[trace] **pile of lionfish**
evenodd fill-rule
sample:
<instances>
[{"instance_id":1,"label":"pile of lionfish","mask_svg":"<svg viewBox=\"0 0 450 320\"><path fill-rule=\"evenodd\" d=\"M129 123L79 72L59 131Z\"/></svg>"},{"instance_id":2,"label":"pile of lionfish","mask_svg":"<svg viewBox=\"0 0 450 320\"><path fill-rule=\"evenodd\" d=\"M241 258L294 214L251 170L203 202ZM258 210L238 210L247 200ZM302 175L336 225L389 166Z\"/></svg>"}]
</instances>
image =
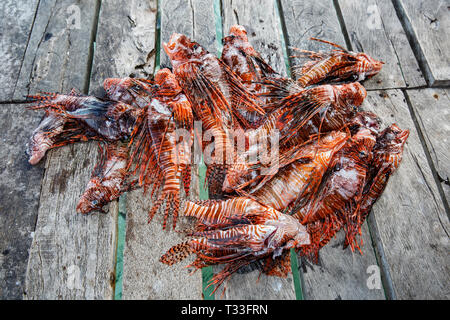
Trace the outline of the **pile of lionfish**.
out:
<instances>
[{"instance_id":1,"label":"pile of lionfish","mask_svg":"<svg viewBox=\"0 0 450 320\"><path fill-rule=\"evenodd\" d=\"M344 247L361 250L361 227L401 160L404 145L409 133L394 124L382 130L377 115L360 109L367 93L359 82L376 75L384 64L363 53L355 53L327 41L312 39L333 46L333 50L316 52L297 49L306 62L295 68L297 80L285 78L271 68L249 42L243 26L233 26L224 42L222 58L218 58L184 35L174 34L164 47L173 67L160 69L152 79L105 79L106 98L82 95L74 91L68 94L43 93L28 97L33 109L45 111L45 116L33 134L28 147L31 165L37 164L50 149L81 141L98 140L101 156L77 208L82 214L101 210L108 203L127 191L142 187L146 196L153 204L149 217L149 222L158 211L164 211L164 230L171 214L174 229L179 215L196 218L196 226L186 232L186 241L171 248L159 260L171 266L192 254L197 256L190 266L196 268L220 264L225 266L211 281L217 288L235 272L254 266L267 275L286 277L290 270L290 250L294 249L300 255L317 263L319 251L341 230L345 233ZM194 141L199 144L205 162L210 201L187 201L181 193L189 194Z\"/></svg>"}]
</instances>

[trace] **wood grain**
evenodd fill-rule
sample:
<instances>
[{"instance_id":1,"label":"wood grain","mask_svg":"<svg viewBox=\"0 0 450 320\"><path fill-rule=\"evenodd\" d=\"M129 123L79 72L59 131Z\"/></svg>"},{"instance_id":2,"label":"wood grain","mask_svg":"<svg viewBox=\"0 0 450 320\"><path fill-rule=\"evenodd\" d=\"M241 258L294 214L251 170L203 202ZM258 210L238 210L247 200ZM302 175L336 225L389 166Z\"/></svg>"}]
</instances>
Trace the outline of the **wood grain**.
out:
<instances>
[{"instance_id":1,"label":"wood grain","mask_svg":"<svg viewBox=\"0 0 450 320\"><path fill-rule=\"evenodd\" d=\"M33 130L38 124L43 114L25 110L25 105L19 104L1 105L0 112L0 139L3 144L0 154L0 196L2 200L0 204L0 300L21 299L24 291L25 275L27 266L28 252L33 238L39 203L39 195L44 169L43 163L33 168L28 162L28 158L25 154L26 145Z\"/></svg>"},{"instance_id":2,"label":"wood grain","mask_svg":"<svg viewBox=\"0 0 450 320\"><path fill-rule=\"evenodd\" d=\"M300 266L303 272L304 290L304 295L306 300L375 300L386 299L380 277L378 279L380 286L368 286L368 281L374 269L379 268L373 251L372 242L367 225L367 222L362 226L363 256L357 251L353 252L348 248L344 250L342 248L345 238L344 232L339 232L320 252L320 261L319 265L315 265L302 258Z\"/></svg>"},{"instance_id":3,"label":"wood grain","mask_svg":"<svg viewBox=\"0 0 450 320\"><path fill-rule=\"evenodd\" d=\"M91 2L79 2L75 3L71 0L65 0L59 1L51 0L49 1L40 1L34 25L26 52L14 95L17 100L23 99L25 95L39 91L63 92L75 88L84 92L88 91L90 72L90 50L93 40L96 21L96 9L97 1Z\"/></svg>"},{"instance_id":4,"label":"wood grain","mask_svg":"<svg viewBox=\"0 0 450 320\"><path fill-rule=\"evenodd\" d=\"M371 79L364 82L366 89L380 89L425 86L426 84L414 55L400 21L397 16L395 9L391 1L387 0L371 0L367 1L347 0L338 0L339 5L349 37L353 51L362 51L368 54L374 58L385 62L384 66L379 74Z\"/></svg>"},{"instance_id":5,"label":"wood grain","mask_svg":"<svg viewBox=\"0 0 450 320\"><path fill-rule=\"evenodd\" d=\"M98 25L98 30L96 40L96 48L91 78L91 93L96 94L102 94L102 88L104 79L112 77L124 77L147 78L153 74L156 54L155 41L157 7L156 1L134 0L128 2L126 6L122 5L123 2L115 0L107 0L102 2Z\"/></svg>"},{"instance_id":6,"label":"wood grain","mask_svg":"<svg viewBox=\"0 0 450 320\"><path fill-rule=\"evenodd\" d=\"M422 90L409 90L407 93L424 137L427 148L437 172L447 203L450 199L450 184L449 180L450 174L450 154L449 147L450 125L450 111L448 107L450 103L450 93L449 89L424 89Z\"/></svg>"},{"instance_id":7,"label":"wood grain","mask_svg":"<svg viewBox=\"0 0 450 320\"><path fill-rule=\"evenodd\" d=\"M11 101L13 98L13 94L17 84L17 80L22 67L24 55L27 48L28 39L33 26L34 19L39 0L26 1L28 0L6 0L1 2L0 7L0 64L2 67L2 71L0 75L0 101Z\"/></svg>"},{"instance_id":8,"label":"wood grain","mask_svg":"<svg viewBox=\"0 0 450 320\"><path fill-rule=\"evenodd\" d=\"M113 298L116 237L117 203L111 203L108 214L96 214L85 216L77 214L75 209L78 201L86 186L95 163L97 148L96 143L86 143L61 148L49 152L46 161L44 178L42 184L37 225L28 263L26 282L26 299L109 299ZM17 95L40 90L66 92L75 87L87 93L89 86L90 66L89 59L96 22L96 7L86 2L56 1L41 1L20 77Z\"/></svg>"},{"instance_id":9,"label":"wood grain","mask_svg":"<svg viewBox=\"0 0 450 320\"><path fill-rule=\"evenodd\" d=\"M96 40L96 48L91 77L91 94L102 95L104 91L102 87L104 79L111 77L137 77L146 78L153 74L156 53L155 44L156 18L157 9L155 1L133 0L127 6L123 6L121 1L113 0L102 1L98 24L98 30ZM130 271L129 265L142 264L142 260L134 261L125 260L123 264L125 269L122 273L122 282L126 283L132 292L127 292L128 296L138 289L127 282L138 283L143 280L136 274Z\"/></svg>"},{"instance_id":10,"label":"wood grain","mask_svg":"<svg viewBox=\"0 0 450 320\"><path fill-rule=\"evenodd\" d=\"M424 70L430 86L448 86L450 83L450 58L447 53L450 51L450 41L448 41L448 31L450 28L450 17L449 12L450 0L432 1L415 1L393 0L394 3L398 9L400 14L404 20L405 29L409 34L419 60L424 63Z\"/></svg>"},{"instance_id":11,"label":"wood grain","mask_svg":"<svg viewBox=\"0 0 450 320\"><path fill-rule=\"evenodd\" d=\"M405 146L402 162L396 172L391 176L385 191L374 206L372 212L384 251L397 299L449 299L448 285L450 281L449 258L449 232L450 224L446 214L416 129L408 109L404 95L399 89L379 92L370 92L364 104L366 109L377 113L383 121L385 126L395 122L403 129L410 129L410 135Z\"/></svg>"},{"instance_id":12,"label":"wood grain","mask_svg":"<svg viewBox=\"0 0 450 320\"><path fill-rule=\"evenodd\" d=\"M212 53L217 53L217 44L215 28L215 20L213 0L161 0L161 43L168 42L172 33L182 33L200 44L207 50ZM170 66L170 62L161 45L161 66Z\"/></svg>"}]
</instances>

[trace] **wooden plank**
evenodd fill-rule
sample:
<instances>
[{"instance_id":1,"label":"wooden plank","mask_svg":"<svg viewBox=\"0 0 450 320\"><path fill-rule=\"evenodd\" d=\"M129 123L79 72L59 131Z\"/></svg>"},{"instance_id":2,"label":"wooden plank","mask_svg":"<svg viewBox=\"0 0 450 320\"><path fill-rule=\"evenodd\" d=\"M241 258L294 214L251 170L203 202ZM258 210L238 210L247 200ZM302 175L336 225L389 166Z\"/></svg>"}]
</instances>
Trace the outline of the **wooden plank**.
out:
<instances>
[{"instance_id":1,"label":"wooden plank","mask_svg":"<svg viewBox=\"0 0 450 320\"><path fill-rule=\"evenodd\" d=\"M338 237L321 250L321 266L312 265L303 259L299 260L303 279L303 292L306 299L384 299L383 290L370 290L366 284L368 276L366 272L368 267L377 264L367 228L363 227L364 255L354 254L348 249L344 251L337 247L341 244L342 233L338 233ZM289 46L315 51L324 50L323 44L308 40L312 37L328 40L345 46L345 39L341 29L336 11L331 2L327 0L322 0L310 2L280 0L286 34L287 42ZM300 62L293 59L291 65L295 65ZM290 55L295 54L295 51L290 50Z\"/></svg>"},{"instance_id":2,"label":"wooden plank","mask_svg":"<svg viewBox=\"0 0 450 320\"><path fill-rule=\"evenodd\" d=\"M200 44L207 50L212 53L217 53L217 44L215 28L215 23L214 6L212 0L161 0L161 43L168 42L172 33L180 33L184 34ZM169 66L170 62L161 45L161 57L160 55L161 66Z\"/></svg>"},{"instance_id":3,"label":"wooden plank","mask_svg":"<svg viewBox=\"0 0 450 320\"><path fill-rule=\"evenodd\" d=\"M17 79L22 65L24 54L28 44L28 38L32 29L35 15L37 8L38 0L27 1L27 0L6 0L1 2L0 7L0 65L2 65L2 71L0 75L0 101L11 101L17 83Z\"/></svg>"},{"instance_id":4,"label":"wooden plank","mask_svg":"<svg viewBox=\"0 0 450 320\"><path fill-rule=\"evenodd\" d=\"M25 276L28 258L28 251L31 245L38 211L40 187L44 169L42 164L35 167L29 165L27 157L24 152L29 138L42 117L40 113L26 111L24 105L19 104L1 105L0 112L0 139L3 144L0 154L2 160L0 164L0 196L2 200L0 206L0 300L21 299L24 291Z\"/></svg>"},{"instance_id":5,"label":"wooden plank","mask_svg":"<svg viewBox=\"0 0 450 320\"><path fill-rule=\"evenodd\" d=\"M405 29L408 33L415 49L416 55L423 64L424 71L430 86L448 86L450 83L450 58L447 53L450 51L450 42L448 39L448 31L450 28L450 17L448 13L450 2L449 0L435 1L414 1L394 0L393 2L399 12L404 23Z\"/></svg>"},{"instance_id":6,"label":"wooden plank","mask_svg":"<svg viewBox=\"0 0 450 320\"><path fill-rule=\"evenodd\" d=\"M96 48L91 78L91 93L99 95L103 93L102 90L104 79L112 77L125 77L146 78L153 74L156 53L155 48L156 17L157 11L156 1L131 0L125 7L121 1L111 0L102 1L96 41Z\"/></svg>"},{"instance_id":7,"label":"wooden plank","mask_svg":"<svg viewBox=\"0 0 450 320\"><path fill-rule=\"evenodd\" d=\"M72 0L52 1L40 1L35 22L24 59L14 95L15 99L20 100L27 94L39 91L56 91L60 92L75 88L84 92L88 91L90 72L90 49L94 35L96 19L96 12L94 3L84 3L74 4Z\"/></svg>"},{"instance_id":8,"label":"wooden plank","mask_svg":"<svg viewBox=\"0 0 450 320\"><path fill-rule=\"evenodd\" d=\"M427 146L428 151L431 157L447 201L447 203L450 199L450 154L449 149L450 123L450 112L448 107L450 102L450 89L424 89L422 90L409 90L407 93L410 98L411 104L417 119Z\"/></svg>"},{"instance_id":9,"label":"wooden plank","mask_svg":"<svg viewBox=\"0 0 450 320\"><path fill-rule=\"evenodd\" d=\"M235 24L241 24L246 28L250 42L254 47L273 68L285 76L286 72L279 30L278 12L275 6L275 2L271 0L266 0L257 2L223 0L222 3L222 11L224 36L226 36L231 26ZM260 275L260 270L255 270L249 273L239 274L235 273L226 284L226 292L222 295L222 289L219 289L216 294L216 299L234 300L247 299L296 299L293 277L291 273L286 279L275 277L269 277L265 275ZM221 269L218 267L214 267L215 272Z\"/></svg>"},{"instance_id":10,"label":"wooden plank","mask_svg":"<svg viewBox=\"0 0 450 320\"><path fill-rule=\"evenodd\" d=\"M404 95L399 89L379 92L370 92L364 105L366 109L377 113L383 121L385 126L395 122L403 129L410 129L410 135L405 146L402 162L396 172L391 176L388 184L383 194L374 206L372 211L378 232L376 236L380 238L383 246L388 269L392 278L394 291L398 299L450 299L449 289L450 280L449 241L450 224L441 200L416 129L408 109Z\"/></svg>"},{"instance_id":11,"label":"wooden plank","mask_svg":"<svg viewBox=\"0 0 450 320\"><path fill-rule=\"evenodd\" d=\"M327 40L338 44L345 47L345 39L340 26L336 11L331 1L327 0L306 1L296 0L280 0L280 9L282 14L283 24L285 31L286 42L289 48L287 53L291 56L299 53L289 47L313 51L326 50L327 46L318 42L309 40L312 37ZM291 67L293 70L292 74L295 78L295 66L301 65L302 61L296 58L291 58Z\"/></svg>"},{"instance_id":12,"label":"wooden plank","mask_svg":"<svg viewBox=\"0 0 450 320\"><path fill-rule=\"evenodd\" d=\"M184 267L186 263L169 266L159 263L159 258L172 246L185 240L184 234L171 231L162 231L163 214L156 214L152 222L148 224L148 214L152 205L148 195L143 195L142 190L137 190L127 194L127 218L126 241L124 253L123 299L202 299L202 284L201 271L190 276ZM162 1L160 10L161 14L161 42L167 42L173 32L185 34L197 41L208 50L216 52L214 9L212 1ZM188 198L198 199L198 166L192 166L191 193ZM183 230L189 227L187 219L180 218L176 230ZM162 65L171 65L161 46L160 56Z\"/></svg>"},{"instance_id":13,"label":"wooden plank","mask_svg":"<svg viewBox=\"0 0 450 320\"><path fill-rule=\"evenodd\" d=\"M367 1L347 0L338 0L339 5L353 51L362 51L379 60L386 62L379 74L366 82L364 84L367 89L380 89L425 86L426 82L421 73L417 60L413 59L414 55L400 21L397 16L394 6L390 0L371 0Z\"/></svg>"},{"instance_id":14,"label":"wooden plank","mask_svg":"<svg viewBox=\"0 0 450 320\"><path fill-rule=\"evenodd\" d=\"M378 278L380 286L372 286L368 285L368 281L374 270L379 270L373 249L367 223L364 223L362 230L362 238L364 246L362 247L363 255L358 252L353 252L348 248L343 251L342 246L345 239L345 235L342 231L338 233L336 237L320 251L320 264L316 265L309 263L306 259L301 259L301 267L303 272L304 290L305 299L310 300L376 300L385 299L383 287L381 284L381 278Z\"/></svg>"},{"instance_id":15,"label":"wooden plank","mask_svg":"<svg viewBox=\"0 0 450 320\"><path fill-rule=\"evenodd\" d=\"M277 9L273 0L263 0L255 2L250 2L243 0L222 0L222 6L223 32L225 36L229 34L230 27L236 24L243 25L247 31L249 41L252 45L272 67L275 70L284 76L286 75L286 66L284 60L281 36L279 31L280 25Z\"/></svg>"},{"instance_id":16,"label":"wooden plank","mask_svg":"<svg viewBox=\"0 0 450 320\"><path fill-rule=\"evenodd\" d=\"M45 173L42 185L38 219L29 258L26 281L26 299L109 299L113 298L116 237L117 203L111 204L109 214L96 214L85 216L76 213L76 205L88 182L95 163L97 148L95 143L74 145L54 150L48 153L45 165ZM68 92L73 86L87 92L89 85L90 67L89 58L96 22L97 6L92 3L80 2L74 5L72 1L41 1L20 77L17 95L39 90Z\"/></svg>"}]
</instances>

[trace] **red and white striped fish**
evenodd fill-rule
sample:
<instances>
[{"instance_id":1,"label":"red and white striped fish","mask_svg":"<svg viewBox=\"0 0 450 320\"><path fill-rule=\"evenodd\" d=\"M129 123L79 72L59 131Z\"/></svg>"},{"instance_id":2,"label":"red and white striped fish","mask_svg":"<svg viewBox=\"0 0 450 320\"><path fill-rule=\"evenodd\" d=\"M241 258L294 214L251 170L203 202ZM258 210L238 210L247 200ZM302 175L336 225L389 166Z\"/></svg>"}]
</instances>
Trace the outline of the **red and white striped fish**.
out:
<instances>
[{"instance_id":1,"label":"red and white striped fish","mask_svg":"<svg viewBox=\"0 0 450 320\"><path fill-rule=\"evenodd\" d=\"M133 172L139 172L139 184L144 186L144 192L152 185L153 190L151 195L162 186L162 191L149 213L150 222L162 204L167 200L163 226L164 230L171 210L173 214L173 229L176 225L180 201L181 184L184 180L185 192L189 194L191 149L193 141L193 117L189 102L182 92L174 75L167 69L160 69L155 77L155 84L158 88L152 94L149 105L143 108L144 116L139 119L131 140L137 142L132 154L130 166L135 166Z\"/></svg>"},{"instance_id":2,"label":"red and white striped fish","mask_svg":"<svg viewBox=\"0 0 450 320\"><path fill-rule=\"evenodd\" d=\"M179 262L191 254L196 254L197 258L191 266L198 268L213 264L226 264L225 268L219 273L215 275L209 285L216 285L215 291L225 280L240 268L255 261L268 258L275 259L282 256L285 252L309 243L309 236L298 220L248 198L240 197L224 201L186 202L186 207L183 215L198 218L197 230L191 234L193 238L168 250L166 254L161 257L160 261L169 265ZM269 274L273 266L266 269Z\"/></svg>"},{"instance_id":3,"label":"red and white striped fish","mask_svg":"<svg viewBox=\"0 0 450 320\"><path fill-rule=\"evenodd\" d=\"M85 191L82 196L77 206L77 211L81 213L86 214L95 211L103 212L103 207L110 202L118 198L123 193L128 191L134 186L135 182L126 181L129 175L127 169L129 157L129 151L127 143L117 142L107 144L106 149L100 148L101 159L94 169L90 180Z\"/></svg>"}]
</instances>

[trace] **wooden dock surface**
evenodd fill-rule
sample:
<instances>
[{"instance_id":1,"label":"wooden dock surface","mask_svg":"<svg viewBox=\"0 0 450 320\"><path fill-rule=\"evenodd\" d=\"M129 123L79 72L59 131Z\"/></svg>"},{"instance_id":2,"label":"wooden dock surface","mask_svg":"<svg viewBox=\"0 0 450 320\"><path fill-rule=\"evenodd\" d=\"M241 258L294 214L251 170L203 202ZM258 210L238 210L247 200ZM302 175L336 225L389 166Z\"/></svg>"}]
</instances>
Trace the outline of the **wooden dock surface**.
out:
<instances>
[{"instance_id":1,"label":"wooden dock surface","mask_svg":"<svg viewBox=\"0 0 450 320\"><path fill-rule=\"evenodd\" d=\"M215 299L450 299L449 212L450 60L449 56L450 0L437 1L375 0L366 1L346 0L232 0L130 0L125 7L120 0L3 0L0 6L0 61L4 69L0 74L0 135L4 146L0 151L0 299L203 299L203 281L201 271L190 276L182 264L169 268L159 262L159 257L172 245L181 241L182 234L162 231L160 220L147 225L147 214L151 204L138 189L120 199L121 214L127 217L123 229L118 228L119 201L109 204L107 214L77 215L75 206L88 181L98 153L96 143L79 144L52 150L38 166L31 167L24 152L28 138L42 115L24 108L24 96L41 91L69 92L73 87L86 94L103 95L102 82L107 77L147 77L163 66L171 65L161 46L175 32L184 33L212 52L220 54L222 37L227 35L231 25L238 23L247 27L250 41L266 60L282 74L296 78L293 47L310 50L326 49L323 44L308 40L311 36L328 40L355 51L362 51L386 63L381 73L363 84L370 92L362 107L379 115L385 126L395 123L411 131L400 167L390 180L363 229L363 255L342 249L342 233L321 251L320 265L313 265L292 255L293 273L287 279L259 276L258 271L233 275L223 296L217 291ZM190 199L199 199L198 167L193 169Z\"/></svg>"}]
</instances>

